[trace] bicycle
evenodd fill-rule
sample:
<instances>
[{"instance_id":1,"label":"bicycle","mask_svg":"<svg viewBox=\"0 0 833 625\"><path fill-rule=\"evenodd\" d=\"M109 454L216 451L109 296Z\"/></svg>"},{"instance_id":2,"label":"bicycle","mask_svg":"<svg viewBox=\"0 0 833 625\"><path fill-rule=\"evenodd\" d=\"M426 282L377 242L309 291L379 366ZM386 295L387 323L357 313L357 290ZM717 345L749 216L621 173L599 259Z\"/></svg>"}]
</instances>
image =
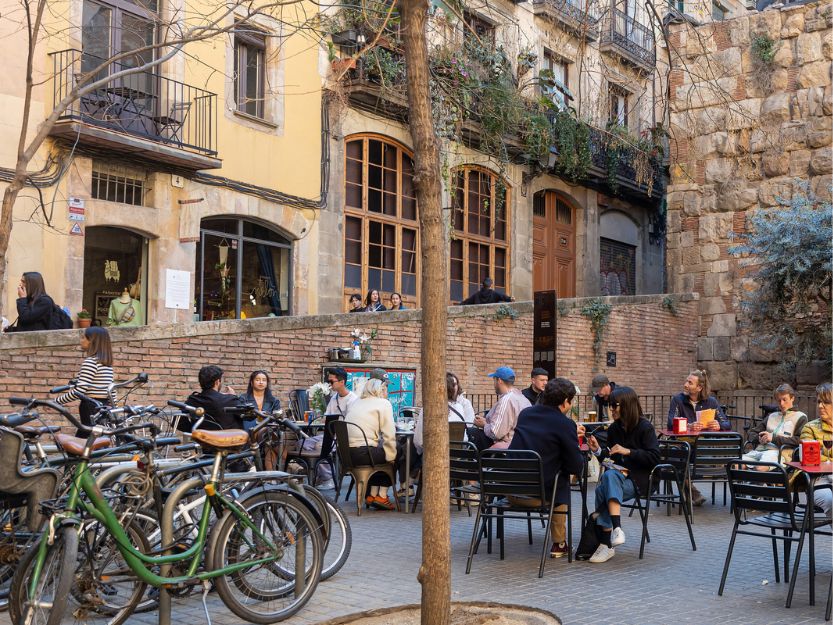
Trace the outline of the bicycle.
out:
<instances>
[{"instance_id":1,"label":"bicycle","mask_svg":"<svg viewBox=\"0 0 833 625\"><path fill-rule=\"evenodd\" d=\"M84 426L64 408L50 401L12 397L11 403L28 407L45 406L57 411L79 429L91 433L82 448L64 448L81 459L74 469L72 486L66 499L45 503L45 512L49 513L48 527L21 563L13 578L10 602L15 623L58 625L65 611L77 563L78 537L84 516L95 519L114 540L127 568L145 585L175 587L202 582L204 606L211 579L222 601L236 615L253 623L274 623L297 613L312 596L319 581L323 552L319 521L298 498L278 489L262 488L251 492L236 502L226 498L218 487L228 453L242 448L248 441L248 434L238 430L192 432L192 438L215 454L210 475L201 481L209 504L203 507L196 538L191 546L179 553L144 553L131 542L109 503L95 483L88 467L90 454L100 435L114 436L145 428L154 429L153 424L142 423L111 429ZM164 569L173 564L187 564L184 575L167 575ZM211 509L222 513L210 531L209 524ZM199 571L204 551L206 555L204 568ZM166 505L165 515L172 514Z\"/></svg>"}]
</instances>

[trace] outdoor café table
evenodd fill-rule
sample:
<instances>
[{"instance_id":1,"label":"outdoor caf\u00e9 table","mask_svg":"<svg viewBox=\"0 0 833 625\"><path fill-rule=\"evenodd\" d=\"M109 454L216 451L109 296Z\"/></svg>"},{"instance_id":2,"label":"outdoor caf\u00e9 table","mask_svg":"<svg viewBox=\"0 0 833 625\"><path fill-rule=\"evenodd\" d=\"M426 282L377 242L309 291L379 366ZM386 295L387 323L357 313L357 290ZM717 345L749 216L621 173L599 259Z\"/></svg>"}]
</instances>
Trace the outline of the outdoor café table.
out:
<instances>
[{"instance_id":1,"label":"outdoor caf\u00e9 table","mask_svg":"<svg viewBox=\"0 0 833 625\"><path fill-rule=\"evenodd\" d=\"M397 428L396 433L397 440L403 442L405 450L405 467L404 502L403 511L409 513L409 493L411 485L410 469L411 451L411 441L414 436L414 430L401 429ZM396 497L396 484L393 485L394 493Z\"/></svg>"},{"instance_id":2,"label":"outdoor caf\u00e9 table","mask_svg":"<svg viewBox=\"0 0 833 625\"><path fill-rule=\"evenodd\" d=\"M786 463L786 465L804 473L808 477L807 511L809 515L809 525L808 529L809 535L809 585L809 601L810 605L815 605L815 564L814 541L815 528L814 525L814 492L815 482L821 477L833 474L833 462L828 462L817 465L805 465L800 462L795 461ZM789 596L792 596L795 583L795 575L790 582Z\"/></svg>"}]
</instances>

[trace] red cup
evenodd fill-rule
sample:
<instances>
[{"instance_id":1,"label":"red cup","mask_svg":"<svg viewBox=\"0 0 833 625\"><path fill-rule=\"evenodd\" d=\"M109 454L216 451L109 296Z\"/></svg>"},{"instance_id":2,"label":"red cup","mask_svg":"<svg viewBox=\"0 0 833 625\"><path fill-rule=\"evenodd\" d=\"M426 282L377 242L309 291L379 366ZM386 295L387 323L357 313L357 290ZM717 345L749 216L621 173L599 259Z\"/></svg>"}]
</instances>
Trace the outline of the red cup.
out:
<instances>
[{"instance_id":1,"label":"red cup","mask_svg":"<svg viewBox=\"0 0 833 625\"><path fill-rule=\"evenodd\" d=\"M810 466L818 466L821 462L820 441L801 441L801 463Z\"/></svg>"},{"instance_id":2,"label":"red cup","mask_svg":"<svg viewBox=\"0 0 833 625\"><path fill-rule=\"evenodd\" d=\"M687 432L688 423L686 418L682 417L675 417L673 420L673 432L676 434L683 434Z\"/></svg>"}]
</instances>

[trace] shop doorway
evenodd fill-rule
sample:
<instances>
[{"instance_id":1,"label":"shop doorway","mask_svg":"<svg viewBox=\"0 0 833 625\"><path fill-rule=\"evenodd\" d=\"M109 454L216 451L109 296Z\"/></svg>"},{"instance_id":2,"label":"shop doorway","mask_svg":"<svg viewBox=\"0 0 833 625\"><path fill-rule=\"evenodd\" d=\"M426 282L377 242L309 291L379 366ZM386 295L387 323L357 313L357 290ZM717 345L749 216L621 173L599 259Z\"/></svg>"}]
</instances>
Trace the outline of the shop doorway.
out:
<instances>
[{"instance_id":1,"label":"shop doorway","mask_svg":"<svg viewBox=\"0 0 833 625\"><path fill-rule=\"evenodd\" d=\"M94 325L108 326L129 325L143 325L147 319L147 261L148 247L146 238L129 230L113 227L92 226L86 229L84 252L84 272L82 306L91 313Z\"/></svg>"}]
</instances>

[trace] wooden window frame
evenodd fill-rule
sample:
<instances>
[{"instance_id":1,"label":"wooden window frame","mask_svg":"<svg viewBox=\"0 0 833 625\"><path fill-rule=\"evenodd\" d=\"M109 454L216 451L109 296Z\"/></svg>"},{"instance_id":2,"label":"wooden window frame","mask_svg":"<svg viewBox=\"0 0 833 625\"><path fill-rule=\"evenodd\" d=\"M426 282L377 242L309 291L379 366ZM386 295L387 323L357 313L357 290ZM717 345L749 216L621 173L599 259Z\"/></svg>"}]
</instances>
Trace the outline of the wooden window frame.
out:
<instances>
[{"instance_id":1,"label":"wooden window frame","mask_svg":"<svg viewBox=\"0 0 833 625\"><path fill-rule=\"evenodd\" d=\"M629 128L630 102L631 93L627 90L619 85L614 83L609 83L608 89L609 107L609 120L625 128ZM621 123L618 113L614 114L614 99L622 98L624 105L624 111L621 117Z\"/></svg>"},{"instance_id":2,"label":"wooden window frame","mask_svg":"<svg viewBox=\"0 0 833 625\"><path fill-rule=\"evenodd\" d=\"M491 21L474 12L469 11L465 11L463 15L463 36L465 41L473 38L473 34L476 34L482 44L485 46L495 47L496 43L496 25Z\"/></svg>"},{"instance_id":3,"label":"wooden window frame","mask_svg":"<svg viewBox=\"0 0 833 625\"><path fill-rule=\"evenodd\" d=\"M421 266L419 236L418 206L416 206L414 220L403 217L403 199L407 198L415 201L415 195L404 195L403 190L403 158L410 158L413 168L413 153L400 143L382 135L361 133L345 137L344 170L344 186L345 192L344 205L345 229L344 236L344 272L342 278L344 310L348 310L349 298L359 288L363 300L370 287L369 279L370 263L370 233L371 223L378 223L383 227L392 225L395 229L394 260L394 289L388 290L378 289L383 300L393 291L401 293L405 304L409 307L418 307L420 302L420 284ZM370 164L369 155L370 141L379 141L385 146L396 150L396 190L395 194L396 216L384 214L384 194L381 207L382 212L370 211L369 204L370 179L368 172ZM346 286L347 246L347 234L346 221L350 217L361 221L361 287ZM348 157L347 145L354 142L361 142L361 208L347 205L348 160L356 160ZM403 249L403 233L407 236L406 230L412 231L414 236L413 263L414 272L404 271L404 257L412 251ZM415 293L403 293L403 276L413 276ZM384 151L383 153L383 178L384 176ZM411 192L415 193L412 185Z\"/></svg>"},{"instance_id":4,"label":"wooden window frame","mask_svg":"<svg viewBox=\"0 0 833 625\"><path fill-rule=\"evenodd\" d=\"M233 82L236 111L245 115L265 120L266 116L266 64L267 58L267 33L247 22L239 22L233 31L234 75ZM258 84L256 88L255 113L251 112L248 108L250 102L246 93L248 89L248 76L246 71L249 55L253 49L260 58L258 70Z\"/></svg>"},{"instance_id":5,"label":"wooden window frame","mask_svg":"<svg viewBox=\"0 0 833 625\"><path fill-rule=\"evenodd\" d=\"M460 301L472 294L466 291L470 284L480 284L479 276L472 281L470 274L470 244L486 245L489 250L488 276L495 280L495 288L510 295L511 258L511 224L510 220L511 188L498 174L486 168L472 165L466 165L455 169L452 173L453 180L451 192L452 196L452 246L457 241L462 241L462 272L463 292L460 300L451 297L451 264L455 259L449 253L449 297L452 302ZM469 185L473 171L490 177L490 206L494 206L496 202L498 183L503 186L505 195L503 209L504 215L502 220L505 224L505 233L502 239L495 237L495 227L498 220L494 210L490 210L489 221L489 236L469 233ZM504 275L505 284L498 284L495 274L496 249L502 250L505 256ZM462 173L463 177L463 206L457 207L457 176ZM461 210L463 219L460 229L457 226L457 214Z\"/></svg>"}]
</instances>

